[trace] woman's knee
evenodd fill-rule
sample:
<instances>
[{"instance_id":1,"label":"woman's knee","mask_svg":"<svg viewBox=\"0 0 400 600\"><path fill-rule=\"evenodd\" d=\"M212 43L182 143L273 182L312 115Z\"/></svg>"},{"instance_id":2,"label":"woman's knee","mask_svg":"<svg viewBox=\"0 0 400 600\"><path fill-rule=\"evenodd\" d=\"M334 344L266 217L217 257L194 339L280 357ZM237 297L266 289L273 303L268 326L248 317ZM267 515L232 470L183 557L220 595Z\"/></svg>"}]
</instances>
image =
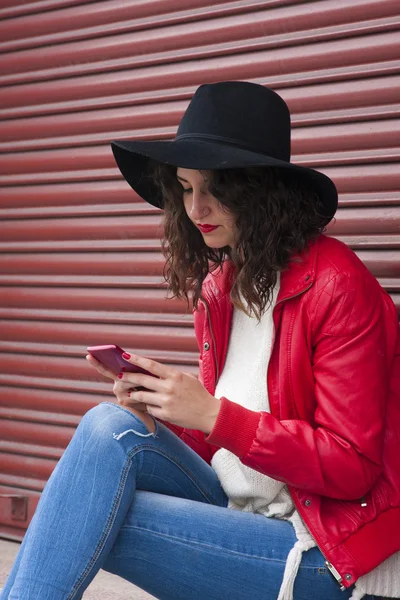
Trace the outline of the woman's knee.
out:
<instances>
[{"instance_id":1,"label":"woman's knee","mask_svg":"<svg viewBox=\"0 0 400 600\"><path fill-rule=\"evenodd\" d=\"M90 409L83 417L78 428L81 428L81 433L87 436L95 434L97 438L102 437L106 439L117 439L128 430L135 432L141 437L154 434L154 426L151 431L147 424L139 416L117 404L109 402L103 402Z\"/></svg>"}]
</instances>

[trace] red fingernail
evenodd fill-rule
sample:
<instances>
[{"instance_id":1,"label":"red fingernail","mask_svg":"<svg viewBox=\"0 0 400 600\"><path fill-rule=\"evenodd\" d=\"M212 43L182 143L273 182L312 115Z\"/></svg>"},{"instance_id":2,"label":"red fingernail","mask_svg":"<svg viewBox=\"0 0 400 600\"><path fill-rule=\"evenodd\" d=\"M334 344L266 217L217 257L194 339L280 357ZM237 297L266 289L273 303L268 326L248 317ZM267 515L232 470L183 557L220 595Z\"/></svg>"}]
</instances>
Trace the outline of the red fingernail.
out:
<instances>
[{"instance_id":1,"label":"red fingernail","mask_svg":"<svg viewBox=\"0 0 400 600\"><path fill-rule=\"evenodd\" d=\"M119 373L118 375L118 379L119 377L120 379L123 377L123 373Z\"/></svg>"},{"instance_id":2,"label":"red fingernail","mask_svg":"<svg viewBox=\"0 0 400 600\"><path fill-rule=\"evenodd\" d=\"M131 357L131 355L125 352L122 355L123 358L129 360Z\"/></svg>"}]
</instances>

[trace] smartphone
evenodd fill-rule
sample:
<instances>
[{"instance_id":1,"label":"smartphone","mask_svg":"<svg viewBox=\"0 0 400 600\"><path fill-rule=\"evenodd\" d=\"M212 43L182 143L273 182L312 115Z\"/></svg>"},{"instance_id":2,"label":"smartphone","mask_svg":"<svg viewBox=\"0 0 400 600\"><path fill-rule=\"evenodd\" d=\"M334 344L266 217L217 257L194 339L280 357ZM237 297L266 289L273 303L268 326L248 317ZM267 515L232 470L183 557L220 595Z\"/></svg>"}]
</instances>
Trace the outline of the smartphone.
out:
<instances>
[{"instance_id":1,"label":"smartphone","mask_svg":"<svg viewBox=\"0 0 400 600\"><path fill-rule=\"evenodd\" d=\"M138 366L128 362L122 357L123 349L116 345L104 345L98 346L87 347L87 351L104 365L117 375L121 372L129 372L142 373L154 377L155 375Z\"/></svg>"}]
</instances>

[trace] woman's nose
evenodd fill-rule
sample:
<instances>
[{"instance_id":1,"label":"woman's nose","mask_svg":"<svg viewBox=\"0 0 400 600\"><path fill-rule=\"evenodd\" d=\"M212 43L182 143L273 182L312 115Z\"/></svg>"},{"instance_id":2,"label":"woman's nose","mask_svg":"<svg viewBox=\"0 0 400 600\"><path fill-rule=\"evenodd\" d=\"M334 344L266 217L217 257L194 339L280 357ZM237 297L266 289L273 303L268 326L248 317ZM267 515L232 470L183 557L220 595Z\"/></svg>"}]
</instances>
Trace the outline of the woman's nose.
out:
<instances>
[{"instance_id":1,"label":"woman's nose","mask_svg":"<svg viewBox=\"0 0 400 600\"><path fill-rule=\"evenodd\" d=\"M191 208L190 213L191 218L195 220L198 219L203 218L209 214L210 209L207 203L207 195L200 193L194 193L192 197L192 204Z\"/></svg>"}]
</instances>

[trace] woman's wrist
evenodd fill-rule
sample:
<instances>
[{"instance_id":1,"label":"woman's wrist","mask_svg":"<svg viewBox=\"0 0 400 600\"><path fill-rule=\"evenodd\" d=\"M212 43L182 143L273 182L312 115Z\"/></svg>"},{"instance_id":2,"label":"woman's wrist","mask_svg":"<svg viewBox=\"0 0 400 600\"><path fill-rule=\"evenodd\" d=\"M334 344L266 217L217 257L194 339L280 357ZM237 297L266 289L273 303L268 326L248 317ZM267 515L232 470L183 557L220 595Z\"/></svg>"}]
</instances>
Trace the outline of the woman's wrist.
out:
<instances>
[{"instance_id":1,"label":"woman's wrist","mask_svg":"<svg viewBox=\"0 0 400 600\"><path fill-rule=\"evenodd\" d=\"M220 400L210 395L210 401L208 409L204 417L204 423L201 429L207 436L212 430L216 422L219 412L221 404Z\"/></svg>"}]
</instances>

